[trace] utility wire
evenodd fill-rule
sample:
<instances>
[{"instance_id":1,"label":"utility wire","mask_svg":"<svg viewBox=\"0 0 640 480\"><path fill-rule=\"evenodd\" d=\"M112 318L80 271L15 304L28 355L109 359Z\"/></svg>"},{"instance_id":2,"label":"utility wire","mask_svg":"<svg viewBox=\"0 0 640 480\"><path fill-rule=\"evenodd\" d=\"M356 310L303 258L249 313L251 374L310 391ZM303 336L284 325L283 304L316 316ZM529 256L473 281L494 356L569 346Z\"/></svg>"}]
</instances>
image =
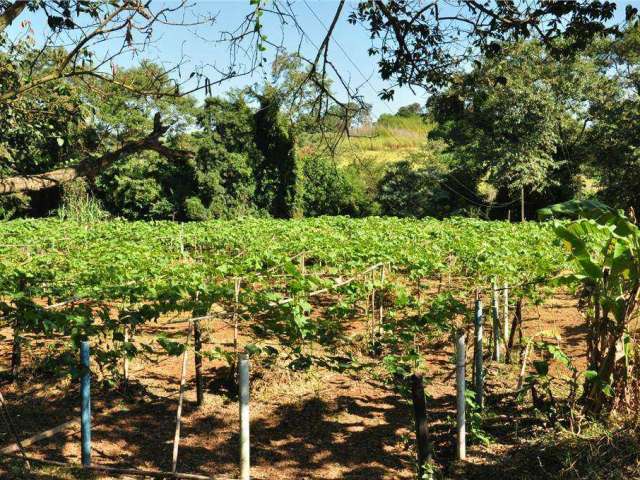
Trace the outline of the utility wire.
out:
<instances>
[{"instance_id":1,"label":"utility wire","mask_svg":"<svg viewBox=\"0 0 640 480\"><path fill-rule=\"evenodd\" d=\"M473 192L454 176L450 177L461 185L474 196L478 200L473 200L461 193L445 182L440 182L444 187L468 202L476 206L490 208L505 208L517 202L518 199L502 203L488 203L483 200L474 192ZM355 63L341 43L333 36L332 39L348 60L362 77L364 81L376 96L378 93L369 80L356 63ZM328 31L328 27L324 22L311 7L307 0L304 0L304 4L320 25ZM399 143L401 143L400 139L395 135L392 129L388 129L391 136ZM384 104L388 111L393 115L394 113L386 102ZM307 37L314 47L316 45L305 32L302 34Z\"/></svg>"}]
</instances>

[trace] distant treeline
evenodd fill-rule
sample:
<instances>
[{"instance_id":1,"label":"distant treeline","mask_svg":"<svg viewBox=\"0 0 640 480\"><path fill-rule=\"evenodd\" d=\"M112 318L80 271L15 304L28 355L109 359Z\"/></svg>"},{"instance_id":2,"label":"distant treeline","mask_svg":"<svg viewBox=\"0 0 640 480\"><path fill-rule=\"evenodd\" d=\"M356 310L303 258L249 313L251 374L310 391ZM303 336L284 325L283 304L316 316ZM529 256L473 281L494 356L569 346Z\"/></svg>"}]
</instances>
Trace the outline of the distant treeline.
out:
<instances>
[{"instance_id":1,"label":"distant treeline","mask_svg":"<svg viewBox=\"0 0 640 480\"><path fill-rule=\"evenodd\" d=\"M35 89L0 112L0 177L35 174L83 162L153 130L153 116L159 111L168 125L167 146L192 152L189 157L167 157L151 151L129 155L95 174L64 187L0 196L0 215L5 218L91 211L95 216L118 216L133 219L195 220L244 216L271 216L279 218L326 215L471 216L520 219L521 198L528 217L539 207L572 198L598 197L621 208L640 208L640 53L640 31L634 25L620 39L602 39L571 57L557 55L533 40L504 46L499 55L484 58L452 80L449 87L431 96L426 105L412 104L372 121L369 105L355 103L319 105L320 92L294 55L283 55L273 66L273 78L260 85L197 102L193 97L168 95L172 86L158 65L148 62L119 74L143 90L151 77L160 95L142 95L107 84L62 80L53 88ZM396 160L373 166L375 158L351 158L342 146L353 140L399 139L420 134L420 145ZM0 70L2 78L18 78L26 72Z\"/></svg>"}]
</instances>

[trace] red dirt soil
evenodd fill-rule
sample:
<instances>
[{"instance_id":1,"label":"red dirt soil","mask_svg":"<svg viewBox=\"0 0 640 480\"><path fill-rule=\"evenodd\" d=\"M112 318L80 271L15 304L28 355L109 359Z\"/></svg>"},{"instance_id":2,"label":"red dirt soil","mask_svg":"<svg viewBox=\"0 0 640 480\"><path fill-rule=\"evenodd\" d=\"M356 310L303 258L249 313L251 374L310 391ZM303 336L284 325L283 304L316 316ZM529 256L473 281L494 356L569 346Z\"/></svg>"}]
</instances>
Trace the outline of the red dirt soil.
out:
<instances>
[{"instance_id":1,"label":"red dirt soil","mask_svg":"<svg viewBox=\"0 0 640 480\"><path fill-rule=\"evenodd\" d=\"M305 373L294 373L284 369L267 370L255 369L252 381L251 425L252 471L253 478L275 479L414 479L414 462L411 405L372 375L364 373L343 374L320 369ZM166 356L159 364L134 360L131 366L131 399L93 387L93 461L100 464L134 468L170 470L181 359ZM203 408L195 409L194 368L192 358L189 363L178 471L216 476L237 476L238 410L236 400L224 390L224 379L229 372L221 361L204 360L206 399ZM77 383L49 381L2 386L2 390L20 434L24 438L79 416ZM437 461L446 465L453 457L454 375L451 344L445 339L430 346L427 356L429 407ZM576 299L559 293L539 308L527 305L524 311L524 331L527 338L543 331L553 330L560 336L562 348L577 362L584 362L584 340L583 319L575 307ZM520 435L518 421L507 415L496 414L490 429L493 440L489 448L477 443L468 447L468 462L474 466L496 463L514 448L526 441L531 431L524 424ZM78 432L67 436L59 435L29 447L29 455L52 460L80 462ZM487 379L490 409L501 402L514 390L519 366L489 364ZM233 331L222 322L212 322L206 326L217 345L230 345ZM8 329L0 346L3 365L9 365L12 334ZM162 327L162 331L183 339L185 324ZM0 466L1 478L12 478L4 459ZM12 438L3 427L0 441L3 445L12 443ZM136 382L146 389L136 388Z\"/></svg>"}]
</instances>

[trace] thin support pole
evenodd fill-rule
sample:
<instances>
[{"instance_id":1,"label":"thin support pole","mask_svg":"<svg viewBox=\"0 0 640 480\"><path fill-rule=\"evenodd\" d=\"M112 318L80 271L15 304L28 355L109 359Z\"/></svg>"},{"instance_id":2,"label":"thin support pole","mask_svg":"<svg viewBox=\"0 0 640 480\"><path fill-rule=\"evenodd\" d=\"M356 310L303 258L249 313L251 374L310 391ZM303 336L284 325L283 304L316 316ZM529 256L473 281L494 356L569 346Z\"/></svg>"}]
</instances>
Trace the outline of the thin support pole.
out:
<instances>
[{"instance_id":1,"label":"thin support pole","mask_svg":"<svg viewBox=\"0 0 640 480\"><path fill-rule=\"evenodd\" d=\"M505 347L508 343L509 333L509 286L506 281L503 286L503 326L504 324L503 333Z\"/></svg>"},{"instance_id":2,"label":"thin support pole","mask_svg":"<svg viewBox=\"0 0 640 480\"><path fill-rule=\"evenodd\" d=\"M125 324L124 329L124 341L125 347L123 363L123 376L124 386L127 387L129 380L129 356L127 350L128 345L129 341L129 326Z\"/></svg>"},{"instance_id":3,"label":"thin support pole","mask_svg":"<svg viewBox=\"0 0 640 480\"><path fill-rule=\"evenodd\" d=\"M12 349L11 362L11 376L13 381L16 382L19 376L21 364L22 350L22 339L20 330L18 320L16 320L13 333Z\"/></svg>"},{"instance_id":4,"label":"thin support pole","mask_svg":"<svg viewBox=\"0 0 640 480\"><path fill-rule=\"evenodd\" d=\"M457 407L457 445L456 452L458 460L464 460L466 457L466 421L465 410L466 406L465 395L465 387L466 345L466 336L464 332L459 332L456 342L456 391L457 395L456 399Z\"/></svg>"},{"instance_id":5,"label":"thin support pole","mask_svg":"<svg viewBox=\"0 0 640 480\"><path fill-rule=\"evenodd\" d=\"M304 252L303 252L300 257L300 271L302 276L306 276L306 271L305 256Z\"/></svg>"},{"instance_id":6,"label":"thin support pole","mask_svg":"<svg viewBox=\"0 0 640 480\"><path fill-rule=\"evenodd\" d=\"M7 426L10 431L16 442L15 444L25 462L26 469L31 470L31 466L25 451L24 447L18 434L12 419L10 415L3 395L0 392L0 403L2 407L2 413L5 419Z\"/></svg>"},{"instance_id":7,"label":"thin support pole","mask_svg":"<svg viewBox=\"0 0 640 480\"><path fill-rule=\"evenodd\" d=\"M499 301L498 288L495 282L493 282L492 287L492 291L493 295L492 302L493 345L493 359L498 362L500 362L502 357L501 352L501 337L500 332L499 309Z\"/></svg>"},{"instance_id":8,"label":"thin support pole","mask_svg":"<svg viewBox=\"0 0 640 480\"><path fill-rule=\"evenodd\" d=\"M239 396L240 430L240 480L250 480L250 421L249 400L250 396L249 379L249 358L247 353L242 353L239 355L238 366Z\"/></svg>"},{"instance_id":9,"label":"thin support pole","mask_svg":"<svg viewBox=\"0 0 640 480\"><path fill-rule=\"evenodd\" d=\"M372 272L371 275L372 288L371 297L371 345L373 346L375 343L375 322L376 306L375 299L376 291L374 281L374 272Z\"/></svg>"},{"instance_id":10,"label":"thin support pole","mask_svg":"<svg viewBox=\"0 0 640 480\"><path fill-rule=\"evenodd\" d=\"M194 329L194 354L195 372L196 394L196 404L199 408L204 402L204 383L202 373L202 339L200 323L199 321L194 321L193 325Z\"/></svg>"},{"instance_id":11,"label":"thin support pole","mask_svg":"<svg viewBox=\"0 0 640 480\"><path fill-rule=\"evenodd\" d=\"M384 263L381 268L380 282L381 282L380 288L379 303L379 333L382 333L383 320L384 316L384 292L385 272L385 268Z\"/></svg>"},{"instance_id":12,"label":"thin support pole","mask_svg":"<svg viewBox=\"0 0 640 480\"><path fill-rule=\"evenodd\" d=\"M516 330L518 330L521 324L522 320L522 307L523 299L519 298L516 303L515 312L511 326L508 342L506 347L505 358L505 363L511 363L511 357L513 349L515 338Z\"/></svg>"},{"instance_id":13,"label":"thin support pole","mask_svg":"<svg viewBox=\"0 0 640 480\"><path fill-rule=\"evenodd\" d=\"M482 408L484 404L484 382L483 359L483 310L482 301L477 299L475 303L474 334L474 383L476 403Z\"/></svg>"},{"instance_id":14,"label":"thin support pole","mask_svg":"<svg viewBox=\"0 0 640 480\"><path fill-rule=\"evenodd\" d=\"M518 392L522 389L524 381L528 357L532 341L529 341L526 345L525 349L522 356L522 362L520 371L516 388Z\"/></svg>"},{"instance_id":15,"label":"thin support pole","mask_svg":"<svg viewBox=\"0 0 640 480\"><path fill-rule=\"evenodd\" d=\"M191 333L192 325L190 321L184 348L182 363L179 391L178 407L176 414L176 426L174 436L172 458L172 472L175 473L177 469L178 452L179 448L181 423L181 418L184 393L184 389L186 381L186 373L188 354L188 349Z\"/></svg>"},{"instance_id":16,"label":"thin support pole","mask_svg":"<svg viewBox=\"0 0 640 480\"><path fill-rule=\"evenodd\" d=\"M81 462L84 467L91 467L91 410L90 387L91 383L90 360L90 346L88 341L82 341L80 345L81 369Z\"/></svg>"},{"instance_id":17,"label":"thin support pole","mask_svg":"<svg viewBox=\"0 0 640 480\"><path fill-rule=\"evenodd\" d=\"M414 411L415 426L417 450L418 472L418 478L423 479L429 474L429 470L425 470L425 466L429 466L432 462L433 458L433 450L430 438L427 417L426 399L422 374L414 373L411 378L412 384L412 396Z\"/></svg>"}]
</instances>

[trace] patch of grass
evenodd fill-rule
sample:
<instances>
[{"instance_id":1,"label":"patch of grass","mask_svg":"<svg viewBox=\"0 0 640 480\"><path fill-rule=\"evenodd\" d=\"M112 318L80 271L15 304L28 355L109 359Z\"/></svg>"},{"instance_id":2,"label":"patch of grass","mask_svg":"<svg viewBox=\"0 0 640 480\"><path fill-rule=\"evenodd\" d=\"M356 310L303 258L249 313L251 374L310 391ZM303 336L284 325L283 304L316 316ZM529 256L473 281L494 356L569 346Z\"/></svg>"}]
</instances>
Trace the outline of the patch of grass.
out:
<instances>
[{"instance_id":1,"label":"patch of grass","mask_svg":"<svg viewBox=\"0 0 640 480\"><path fill-rule=\"evenodd\" d=\"M430 123L426 123L420 116L402 117L389 116L369 126L364 126L351 132L349 136L343 136L338 141L335 153L338 165L345 166L361 163L374 163L380 165L405 159L411 154L416 152L425 144L428 132L435 126ZM331 143L331 139L323 139L318 135L310 138L303 150L304 154L312 153L319 145Z\"/></svg>"}]
</instances>

